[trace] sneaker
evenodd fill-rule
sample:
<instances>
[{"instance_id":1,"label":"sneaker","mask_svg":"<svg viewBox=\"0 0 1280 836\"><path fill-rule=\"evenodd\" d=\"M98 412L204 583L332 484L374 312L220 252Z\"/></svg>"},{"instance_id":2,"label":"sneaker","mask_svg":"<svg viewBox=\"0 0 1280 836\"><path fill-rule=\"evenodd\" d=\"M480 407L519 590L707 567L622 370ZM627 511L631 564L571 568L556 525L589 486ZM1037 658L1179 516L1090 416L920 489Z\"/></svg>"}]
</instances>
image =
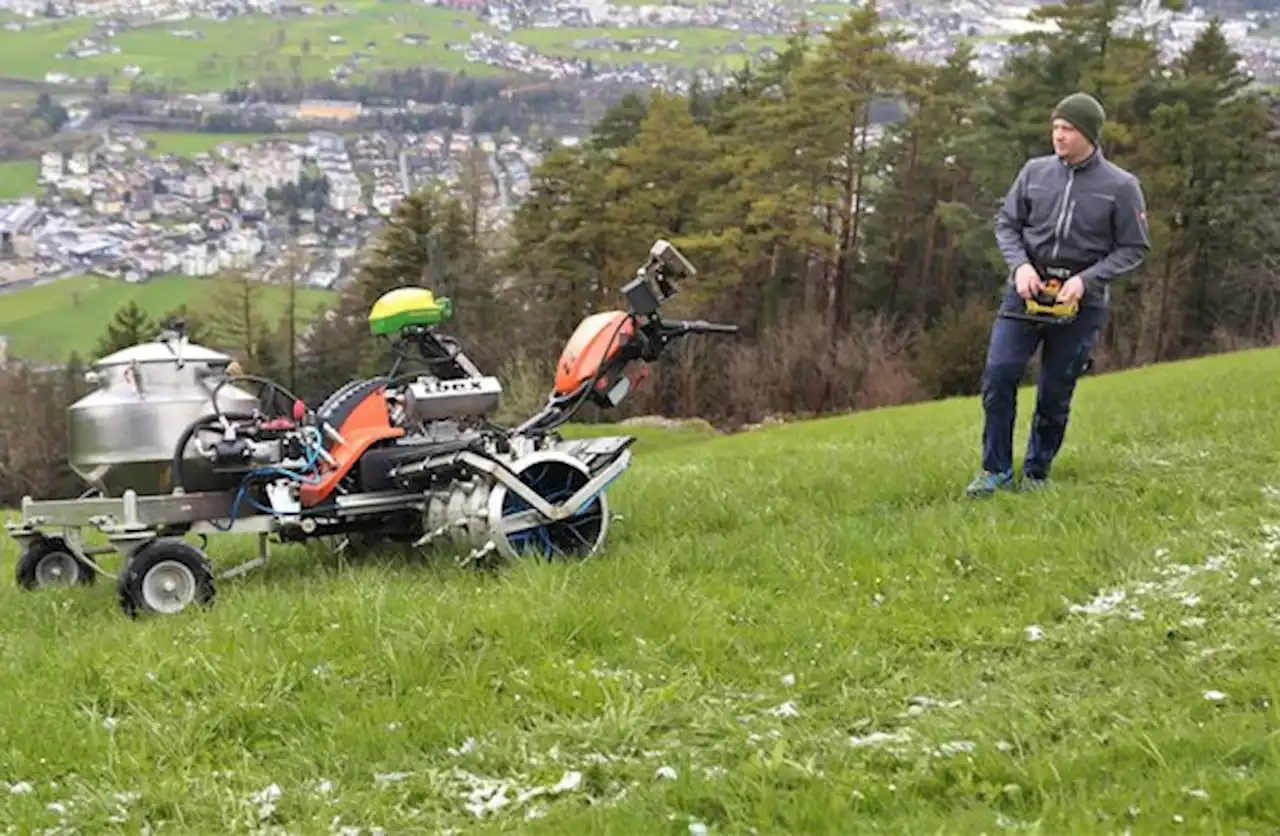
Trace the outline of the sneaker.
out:
<instances>
[{"instance_id":1,"label":"sneaker","mask_svg":"<svg viewBox=\"0 0 1280 836\"><path fill-rule=\"evenodd\" d=\"M968 497L980 497L993 495L997 490L1010 490L1013 486L1013 475L1011 471L1006 471L1001 473L984 472L976 476L967 487L965 492Z\"/></svg>"},{"instance_id":2,"label":"sneaker","mask_svg":"<svg viewBox=\"0 0 1280 836\"><path fill-rule=\"evenodd\" d=\"M1020 488L1020 492L1034 492L1046 489L1048 486L1048 482L1047 478L1033 475L1024 475Z\"/></svg>"}]
</instances>

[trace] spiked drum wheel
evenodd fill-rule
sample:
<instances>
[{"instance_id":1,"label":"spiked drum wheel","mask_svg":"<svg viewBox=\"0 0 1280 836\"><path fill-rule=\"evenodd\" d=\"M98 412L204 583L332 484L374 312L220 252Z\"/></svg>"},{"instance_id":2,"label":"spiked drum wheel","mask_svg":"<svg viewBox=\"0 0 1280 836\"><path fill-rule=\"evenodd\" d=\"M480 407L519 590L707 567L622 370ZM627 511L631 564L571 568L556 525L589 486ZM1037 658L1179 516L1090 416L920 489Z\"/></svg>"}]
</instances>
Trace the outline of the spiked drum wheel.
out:
<instances>
[{"instance_id":1,"label":"spiked drum wheel","mask_svg":"<svg viewBox=\"0 0 1280 836\"><path fill-rule=\"evenodd\" d=\"M530 510L529 503L500 483L490 495L489 512L494 543L499 553L508 558L538 556L548 559L578 559L588 557L599 549L606 537L609 517L607 500L602 491L573 517L549 523L541 523L518 530L503 530L510 517ZM565 501L590 481L591 475L581 462L566 455L549 451L533 455L517 464L517 474L520 480L552 505Z\"/></svg>"}]
</instances>

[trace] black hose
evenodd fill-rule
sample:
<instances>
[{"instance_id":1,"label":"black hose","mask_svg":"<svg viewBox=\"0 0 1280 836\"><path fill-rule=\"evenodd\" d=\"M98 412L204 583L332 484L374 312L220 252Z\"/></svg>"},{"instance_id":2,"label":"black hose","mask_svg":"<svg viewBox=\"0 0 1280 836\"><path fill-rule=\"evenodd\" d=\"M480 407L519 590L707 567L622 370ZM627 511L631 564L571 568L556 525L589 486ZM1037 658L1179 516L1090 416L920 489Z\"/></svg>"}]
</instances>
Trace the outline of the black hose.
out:
<instances>
[{"instance_id":1,"label":"black hose","mask_svg":"<svg viewBox=\"0 0 1280 836\"><path fill-rule=\"evenodd\" d=\"M188 443L197 431L206 425L215 424L221 424L222 419L235 420L252 420L255 416L251 413L236 412L238 413L213 413L207 414L190 423L183 431L173 451L171 466L172 489L174 492L185 491L184 453Z\"/></svg>"},{"instance_id":2,"label":"black hose","mask_svg":"<svg viewBox=\"0 0 1280 836\"><path fill-rule=\"evenodd\" d=\"M223 386L235 384L241 382L255 382L263 385L264 389L268 388L273 389L275 394L282 395L290 400L290 410L301 400L291 391L276 381L258 375L243 374L223 377L214 387L209 396L215 410L214 415L219 416L224 415L218 402L218 395ZM259 401L261 401L263 396L259 395Z\"/></svg>"}]
</instances>

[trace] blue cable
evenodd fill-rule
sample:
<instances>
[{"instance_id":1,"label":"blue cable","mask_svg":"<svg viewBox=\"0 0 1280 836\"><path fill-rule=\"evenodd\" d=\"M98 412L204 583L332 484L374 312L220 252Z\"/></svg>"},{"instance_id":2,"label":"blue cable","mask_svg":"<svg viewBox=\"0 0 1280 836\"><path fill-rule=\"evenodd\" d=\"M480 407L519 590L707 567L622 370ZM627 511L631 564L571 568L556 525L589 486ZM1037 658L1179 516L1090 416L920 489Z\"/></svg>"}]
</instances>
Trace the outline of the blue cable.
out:
<instances>
[{"instance_id":1,"label":"blue cable","mask_svg":"<svg viewBox=\"0 0 1280 836\"><path fill-rule=\"evenodd\" d=\"M262 513L278 516L283 513L259 503L246 495L247 489L255 477L265 475L280 475L298 482L318 485L321 480L318 474L310 475L315 469L320 456L320 447L317 441L306 442L307 455L306 464L307 473L300 473L278 466L254 469L245 474L240 483L225 527L215 522L210 523L219 531L228 532L233 528L238 518L241 501L247 501L256 510ZM313 428L309 428L312 434L319 436L318 432Z\"/></svg>"}]
</instances>

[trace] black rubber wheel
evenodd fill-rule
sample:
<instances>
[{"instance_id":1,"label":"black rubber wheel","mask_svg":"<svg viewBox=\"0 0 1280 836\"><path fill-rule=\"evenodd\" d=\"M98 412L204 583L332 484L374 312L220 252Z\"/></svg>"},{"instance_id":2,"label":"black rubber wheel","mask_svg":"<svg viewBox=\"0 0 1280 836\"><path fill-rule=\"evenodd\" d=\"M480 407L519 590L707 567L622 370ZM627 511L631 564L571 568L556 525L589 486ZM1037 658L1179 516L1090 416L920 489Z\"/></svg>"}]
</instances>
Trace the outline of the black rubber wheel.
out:
<instances>
[{"instance_id":1,"label":"black rubber wheel","mask_svg":"<svg viewBox=\"0 0 1280 836\"><path fill-rule=\"evenodd\" d=\"M16 569L16 581L20 587L29 590L54 586L88 586L96 582L97 574L95 568L73 552L62 537L42 537L30 544L19 559Z\"/></svg>"},{"instance_id":2,"label":"black rubber wheel","mask_svg":"<svg viewBox=\"0 0 1280 836\"><path fill-rule=\"evenodd\" d=\"M118 597L122 609L131 619L143 614L175 615L194 605L205 606L213 604L215 597L214 580L210 563L202 551L188 542L174 538L158 538L140 547L131 555L117 582Z\"/></svg>"}]
</instances>

